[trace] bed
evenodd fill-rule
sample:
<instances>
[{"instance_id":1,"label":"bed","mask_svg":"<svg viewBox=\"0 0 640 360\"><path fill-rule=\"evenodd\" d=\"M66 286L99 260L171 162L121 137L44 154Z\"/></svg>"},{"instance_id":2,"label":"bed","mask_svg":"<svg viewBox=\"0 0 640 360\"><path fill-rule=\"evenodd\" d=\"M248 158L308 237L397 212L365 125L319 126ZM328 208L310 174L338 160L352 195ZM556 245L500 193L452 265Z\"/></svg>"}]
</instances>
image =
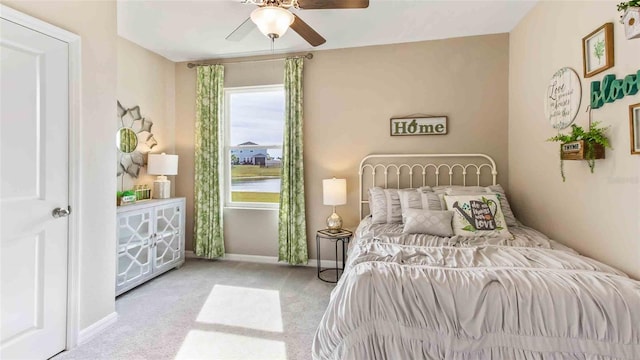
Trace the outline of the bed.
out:
<instances>
[{"instance_id":1,"label":"bed","mask_svg":"<svg viewBox=\"0 0 640 360\"><path fill-rule=\"evenodd\" d=\"M460 235L444 236L422 233L404 233L405 225L401 222L381 222L370 209L379 206L374 204L375 189L421 189L422 193L444 191L451 195L438 195L447 202L465 198L455 192L473 189L493 193L498 173L494 160L482 154L386 154L365 156L359 167L361 222L350 245L344 273L332 293L329 304L316 333L312 348L313 359L560 359L640 359L640 284L616 269L581 255L512 218L508 227L508 236ZM408 224L412 219L403 210L402 220ZM387 206L387 219L391 219L391 206ZM509 204L505 195L496 198ZM415 190L400 190L402 195ZM432 206L423 201L422 207Z\"/></svg>"}]
</instances>

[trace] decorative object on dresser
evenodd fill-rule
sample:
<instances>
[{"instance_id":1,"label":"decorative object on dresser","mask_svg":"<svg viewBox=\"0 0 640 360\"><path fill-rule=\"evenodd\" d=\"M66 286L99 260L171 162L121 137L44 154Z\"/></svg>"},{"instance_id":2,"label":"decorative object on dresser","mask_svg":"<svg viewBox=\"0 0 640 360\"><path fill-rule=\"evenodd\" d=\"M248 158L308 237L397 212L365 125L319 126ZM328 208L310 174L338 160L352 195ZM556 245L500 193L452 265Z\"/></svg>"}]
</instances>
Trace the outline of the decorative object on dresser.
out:
<instances>
[{"instance_id":1,"label":"decorative object on dresser","mask_svg":"<svg viewBox=\"0 0 640 360\"><path fill-rule=\"evenodd\" d=\"M597 127L601 122L591 122L588 132L578 125L573 124L571 134L559 134L546 140L548 141L561 143L560 150L560 170L563 182L566 180L564 172L564 160L586 160L593 174L596 159L605 159L605 148L611 148L609 140L605 134L609 127Z\"/></svg>"},{"instance_id":2,"label":"decorative object on dresser","mask_svg":"<svg viewBox=\"0 0 640 360\"><path fill-rule=\"evenodd\" d=\"M116 295L119 295L175 267L181 266L184 262L185 198L172 198L163 200L151 200L117 208L117 241L116 252L117 262L116 285Z\"/></svg>"},{"instance_id":3,"label":"decorative object on dresser","mask_svg":"<svg viewBox=\"0 0 640 360\"><path fill-rule=\"evenodd\" d=\"M606 23L582 39L584 77L588 78L615 66L614 50L613 23Z\"/></svg>"},{"instance_id":4,"label":"decorative object on dresser","mask_svg":"<svg viewBox=\"0 0 640 360\"><path fill-rule=\"evenodd\" d=\"M178 155L169 155L164 153L158 154L149 154L148 159L148 169L147 173L151 175L159 175L153 184L153 198L160 199L165 199L170 197L171 185L170 181L167 179L167 175L177 175L178 167Z\"/></svg>"},{"instance_id":5,"label":"decorative object on dresser","mask_svg":"<svg viewBox=\"0 0 640 360\"><path fill-rule=\"evenodd\" d=\"M578 113L581 104L582 90L580 80L578 75L572 68L564 67L555 72L552 77L547 88L545 99L545 113L546 117L554 129L564 129L573 123Z\"/></svg>"},{"instance_id":6,"label":"decorative object on dresser","mask_svg":"<svg viewBox=\"0 0 640 360\"><path fill-rule=\"evenodd\" d=\"M133 204L136 202L137 198L135 191L131 190L127 190L125 191L118 191L117 194L117 205L120 206L131 204Z\"/></svg>"},{"instance_id":7,"label":"decorative object on dresser","mask_svg":"<svg viewBox=\"0 0 640 360\"><path fill-rule=\"evenodd\" d=\"M630 0L632 1L622 2L617 5L618 11L624 12L621 17L621 21L620 22L624 25L626 38L630 40L631 39L640 38L640 0Z\"/></svg>"},{"instance_id":8,"label":"decorative object on dresser","mask_svg":"<svg viewBox=\"0 0 640 360\"><path fill-rule=\"evenodd\" d=\"M447 116L427 116L415 117L409 116L411 117L406 117L390 118L390 135L393 136L429 135L446 135L448 132L448 120Z\"/></svg>"},{"instance_id":9,"label":"decorative object on dresser","mask_svg":"<svg viewBox=\"0 0 640 360\"><path fill-rule=\"evenodd\" d=\"M128 108L123 107L119 101L117 101L118 124L119 128L116 134L116 146L118 150L118 161L117 176L121 177L120 190L124 190L125 186L124 181L126 176L134 179L138 177L140 170L145 164L144 155L153 149L158 143L151 132L153 123L149 120L142 117L139 106Z\"/></svg>"},{"instance_id":10,"label":"decorative object on dresser","mask_svg":"<svg viewBox=\"0 0 640 360\"><path fill-rule=\"evenodd\" d=\"M346 192L346 179L336 179L335 177L331 179L323 179L323 204L333 206L332 214L327 219L327 227L330 231L339 232L342 227L342 218L335 212L335 207L339 205L343 205L347 203Z\"/></svg>"},{"instance_id":11,"label":"decorative object on dresser","mask_svg":"<svg viewBox=\"0 0 640 360\"><path fill-rule=\"evenodd\" d=\"M629 108L630 130L631 154L634 155L640 155L640 103L632 105L630 105Z\"/></svg>"}]
</instances>

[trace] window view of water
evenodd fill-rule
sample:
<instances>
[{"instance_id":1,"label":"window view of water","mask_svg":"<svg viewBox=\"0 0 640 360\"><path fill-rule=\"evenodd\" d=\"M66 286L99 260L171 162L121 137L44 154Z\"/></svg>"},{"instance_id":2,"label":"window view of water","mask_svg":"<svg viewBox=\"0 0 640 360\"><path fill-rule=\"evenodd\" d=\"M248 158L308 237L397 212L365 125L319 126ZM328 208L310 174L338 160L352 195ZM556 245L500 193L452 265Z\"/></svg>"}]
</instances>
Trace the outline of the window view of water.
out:
<instances>
[{"instance_id":1,"label":"window view of water","mask_svg":"<svg viewBox=\"0 0 640 360\"><path fill-rule=\"evenodd\" d=\"M280 192L281 180L280 178L267 178L265 179L232 179L231 188L231 192L259 192L278 193Z\"/></svg>"}]
</instances>

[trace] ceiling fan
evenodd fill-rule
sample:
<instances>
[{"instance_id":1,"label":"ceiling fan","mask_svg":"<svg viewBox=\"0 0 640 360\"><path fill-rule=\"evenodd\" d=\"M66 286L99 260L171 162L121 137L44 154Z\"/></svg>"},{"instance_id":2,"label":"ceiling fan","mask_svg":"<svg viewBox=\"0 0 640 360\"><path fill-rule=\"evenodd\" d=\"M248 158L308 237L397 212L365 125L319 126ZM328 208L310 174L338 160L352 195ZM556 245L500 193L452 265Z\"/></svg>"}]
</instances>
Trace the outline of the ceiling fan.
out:
<instances>
[{"instance_id":1,"label":"ceiling fan","mask_svg":"<svg viewBox=\"0 0 640 360\"><path fill-rule=\"evenodd\" d=\"M238 41L242 39L250 32L254 29L254 23L262 33L273 41L283 35L289 27L303 38L314 47L324 44L327 41L311 27L296 15L289 10L291 8L309 10L316 9L326 10L327 9L352 9L367 8L369 5L369 0L243 0L243 2L260 6L252 12L250 17L228 35L226 39L232 41Z\"/></svg>"}]
</instances>

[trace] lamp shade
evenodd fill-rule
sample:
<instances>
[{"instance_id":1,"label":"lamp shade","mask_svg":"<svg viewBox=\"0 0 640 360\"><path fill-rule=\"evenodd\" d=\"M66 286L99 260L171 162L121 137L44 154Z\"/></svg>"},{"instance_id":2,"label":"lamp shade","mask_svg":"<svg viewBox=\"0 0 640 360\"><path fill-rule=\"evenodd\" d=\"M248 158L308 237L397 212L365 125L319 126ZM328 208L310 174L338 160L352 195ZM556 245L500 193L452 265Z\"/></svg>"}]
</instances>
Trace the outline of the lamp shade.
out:
<instances>
[{"instance_id":1,"label":"lamp shade","mask_svg":"<svg viewBox=\"0 0 640 360\"><path fill-rule=\"evenodd\" d=\"M262 33L267 36L273 38L281 37L287 30L294 20L293 14L289 11L283 8L275 6L264 6L254 10L251 14L251 19L257 26Z\"/></svg>"},{"instance_id":2,"label":"lamp shade","mask_svg":"<svg viewBox=\"0 0 640 360\"><path fill-rule=\"evenodd\" d=\"M334 206L339 205L343 205L347 203L347 198L346 194L347 190L346 183L346 179L337 179L335 178L331 179L323 179L323 205L330 205Z\"/></svg>"},{"instance_id":3,"label":"lamp shade","mask_svg":"<svg viewBox=\"0 0 640 360\"><path fill-rule=\"evenodd\" d=\"M178 155L168 155L164 153L160 154L148 154L148 164L147 173L151 175L177 175L178 167Z\"/></svg>"}]
</instances>

